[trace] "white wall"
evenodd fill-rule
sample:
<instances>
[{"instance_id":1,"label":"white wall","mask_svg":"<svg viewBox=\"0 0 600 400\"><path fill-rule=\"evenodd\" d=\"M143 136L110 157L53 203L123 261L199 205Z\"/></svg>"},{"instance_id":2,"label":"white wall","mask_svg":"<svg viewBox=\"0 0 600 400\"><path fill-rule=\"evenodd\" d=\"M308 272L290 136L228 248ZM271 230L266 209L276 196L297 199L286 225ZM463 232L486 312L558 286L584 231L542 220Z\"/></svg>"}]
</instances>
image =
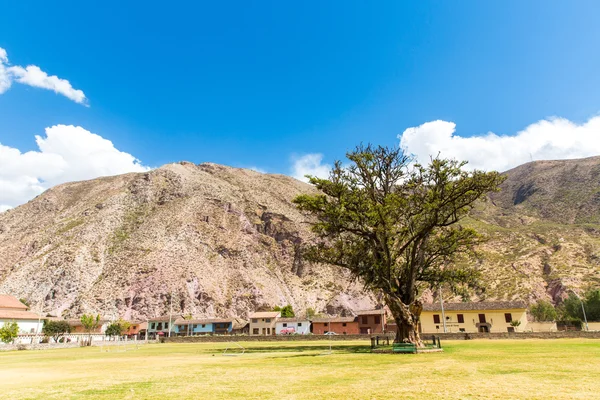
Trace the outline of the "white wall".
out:
<instances>
[{"instance_id":1,"label":"white wall","mask_svg":"<svg viewBox=\"0 0 600 400\"><path fill-rule=\"evenodd\" d=\"M276 334L279 335L283 329L294 328L296 334L306 334L310 333L310 321L299 321L297 322L286 322L288 323L280 322L276 322ZM287 326L283 326L285 323Z\"/></svg>"},{"instance_id":2,"label":"white wall","mask_svg":"<svg viewBox=\"0 0 600 400\"><path fill-rule=\"evenodd\" d=\"M0 327L3 326L5 322L16 322L19 327L19 333L23 334L27 334L39 332L41 333L41 330L43 326L43 320L40 320L39 325L37 320L20 320L4 319L0 319Z\"/></svg>"}]
</instances>

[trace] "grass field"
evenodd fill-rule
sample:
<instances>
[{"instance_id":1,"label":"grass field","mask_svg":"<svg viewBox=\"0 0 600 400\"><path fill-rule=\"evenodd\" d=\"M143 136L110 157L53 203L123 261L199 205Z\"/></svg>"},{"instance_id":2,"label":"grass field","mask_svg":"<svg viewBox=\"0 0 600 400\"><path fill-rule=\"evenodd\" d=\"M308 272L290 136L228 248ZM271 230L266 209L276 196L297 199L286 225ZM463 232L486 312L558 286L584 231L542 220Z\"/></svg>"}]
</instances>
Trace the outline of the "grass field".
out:
<instances>
[{"instance_id":1,"label":"grass field","mask_svg":"<svg viewBox=\"0 0 600 400\"><path fill-rule=\"evenodd\" d=\"M327 343L313 342L272 343L266 342L240 343L248 349L244 355L231 357L221 355L227 343L175 344L150 344L128 352L102 352L97 347L38 351L20 351L0 353L0 399L40 398L45 399L195 399L199 398L292 399L308 398L331 399L475 399L486 398L509 399L600 398L600 341L577 339L558 340L486 340L445 342L445 353L412 355L370 354L367 342L334 342L333 354L326 355Z\"/></svg>"}]
</instances>

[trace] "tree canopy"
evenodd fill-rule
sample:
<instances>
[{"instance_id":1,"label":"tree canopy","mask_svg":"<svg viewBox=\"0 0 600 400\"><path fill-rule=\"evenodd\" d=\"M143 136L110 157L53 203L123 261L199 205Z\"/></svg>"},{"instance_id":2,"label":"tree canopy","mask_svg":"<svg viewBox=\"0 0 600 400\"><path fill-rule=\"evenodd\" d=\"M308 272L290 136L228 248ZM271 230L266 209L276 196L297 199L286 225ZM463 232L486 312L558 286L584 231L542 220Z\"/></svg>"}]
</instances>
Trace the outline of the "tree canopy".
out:
<instances>
[{"instance_id":1,"label":"tree canopy","mask_svg":"<svg viewBox=\"0 0 600 400\"><path fill-rule=\"evenodd\" d=\"M278 311L280 312L282 317L287 318L292 318L296 315L291 305L287 304L289 305L287 305L283 307L275 306L272 311Z\"/></svg>"},{"instance_id":2,"label":"tree canopy","mask_svg":"<svg viewBox=\"0 0 600 400\"><path fill-rule=\"evenodd\" d=\"M59 321L47 320L44 324L42 330L43 334L48 337L52 337L56 343L60 340L60 338L66 334L71 332L71 327L67 321Z\"/></svg>"},{"instance_id":3,"label":"tree canopy","mask_svg":"<svg viewBox=\"0 0 600 400\"><path fill-rule=\"evenodd\" d=\"M558 317L558 314L554 306L549 302L541 300L535 304L530 307L530 312L534 319L539 322L556 321Z\"/></svg>"},{"instance_id":4,"label":"tree canopy","mask_svg":"<svg viewBox=\"0 0 600 400\"><path fill-rule=\"evenodd\" d=\"M105 334L111 337L116 337L121 336L125 334L129 328L131 324L127 321L125 321L121 319L120 319L116 321L115 321L108 325L107 330L106 328Z\"/></svg>"},{"instance_id":5,"label":"tree canopy","mask_svg":"<svg viewBox=\"0 0 600 400\"><path fill-rule=\"evenodd\" d=\"M13 342L17 338L19 330L18 324L13 321L11 322L5 322L3 326L0 329L0 340L6 344Z\"/></svg>"},{"instance_id":6,"label":"tree canopy","mask_svg":"<svg viewBox=\"0 0 600 400\"><path fill-rule=\"evenodd\" d=\"M380 292L398 324L397 341L408 341L421 344L417 330L417 326L422 307L417 295L425 288L445 284L458 293L477 284L477 272L467 264L459 261L468 259L480 238L475 231L456 224L466 216L478 199L484 198L487 193L496 190L504 178L496 172L466 171L464 162L433 157L428 165L416 164L398 148L360 146L346 155L350 163L336 162L328 178L309 177L310 182L322 193L301 195L293 200L298 208L313 216L312 229L320 239L316 244L308 246L303 255L310 261L335 265L345 268L364 282L365 287Z\"/></svg>"}]
</instances>

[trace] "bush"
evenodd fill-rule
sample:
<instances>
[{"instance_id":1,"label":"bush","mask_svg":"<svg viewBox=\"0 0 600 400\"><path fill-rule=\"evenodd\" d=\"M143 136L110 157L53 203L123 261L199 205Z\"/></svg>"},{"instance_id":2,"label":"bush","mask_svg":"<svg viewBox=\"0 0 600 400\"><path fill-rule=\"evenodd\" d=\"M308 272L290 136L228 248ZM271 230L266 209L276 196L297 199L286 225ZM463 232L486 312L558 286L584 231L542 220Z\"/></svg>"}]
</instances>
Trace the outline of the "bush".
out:
<instances>
[{"instance_id":1,"label":"bush","mask_svg":"<svg viewBox=\"0 0 600 400\"><path fill-rule=\"evenodd\" d=\"M5 322L3 327L1 328L0 329L0 340L5 343L7 343L7 344L12 342L17 338L19 330L18 324L15 322Z\"/></svg>"},{"instance_id":2,"label":"bush","mask_svg":"<svg viewBox=\"0 0 600 400\"><path fill-rule=\"evenodd\" d=\"M555 308L551 303L546 301L540 300L535 305L531 306L530 311L531 315L533 316L534 320L538 322L554 321L558 318L557 312Z\"/></svg>"}]
</instances>

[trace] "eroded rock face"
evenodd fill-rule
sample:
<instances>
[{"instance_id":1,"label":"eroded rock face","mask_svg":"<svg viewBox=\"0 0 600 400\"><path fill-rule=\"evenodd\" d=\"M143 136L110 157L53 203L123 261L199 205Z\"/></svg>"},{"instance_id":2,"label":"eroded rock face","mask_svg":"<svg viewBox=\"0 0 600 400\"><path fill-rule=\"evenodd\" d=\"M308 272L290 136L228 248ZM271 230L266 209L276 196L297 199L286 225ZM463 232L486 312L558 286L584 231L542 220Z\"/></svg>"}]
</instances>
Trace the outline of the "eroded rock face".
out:
<instances>
[{"instance_id":1,"label":"eroded rock face","mask_svg":"<svg viewBox=\"0 0 600 400\"><path fill-rule=\"evenodd\" d=\"M339 311L372 307L373 299L343 271L334 267L309 264L301 258L303 246L313 238L304 217L296 210L291 201L297 194L314 191L311 186L285 176L261 174L253 171L209 164L176 163L145 173L129 174L61 185L51 189L30 202L0 215L0 291L29 299L35 310L72 316L85 312L97 312L109 317L142 318L166 313L172 301L174 311L199 316L243 317L256 309L288 304L301 313L310 306L318 311L332 307Z\"/></svg>"}]
</instances>

